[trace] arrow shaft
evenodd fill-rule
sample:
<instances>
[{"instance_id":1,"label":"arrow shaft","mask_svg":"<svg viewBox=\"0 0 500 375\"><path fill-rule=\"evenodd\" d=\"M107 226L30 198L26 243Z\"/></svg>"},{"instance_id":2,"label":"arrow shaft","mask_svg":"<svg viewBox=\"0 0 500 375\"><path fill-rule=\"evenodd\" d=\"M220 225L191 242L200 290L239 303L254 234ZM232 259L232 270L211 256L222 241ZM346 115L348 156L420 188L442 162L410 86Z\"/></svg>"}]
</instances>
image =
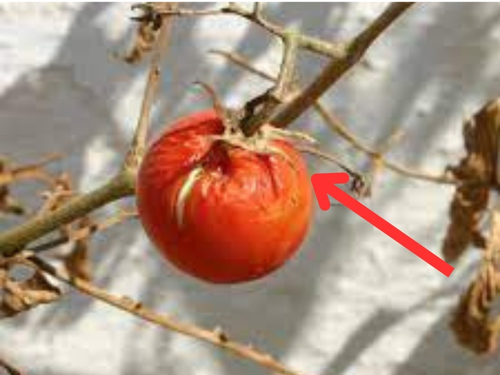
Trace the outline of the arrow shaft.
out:
<instances>
[{"instance_id":1,"label":"arrow shaft","mask_svg":"<svg viewBox=\"0 0 500 375\"><path fill-rule=\"evenodd\" d=\"M329 190L329 194L334 198L368 222L376 227L415 254L427 262L436 269L448 277L451 274L454 268L436 255L424 247L384 219L342 190L336 186L333 186L331 190Z\"/></svg>"}]
</instances>

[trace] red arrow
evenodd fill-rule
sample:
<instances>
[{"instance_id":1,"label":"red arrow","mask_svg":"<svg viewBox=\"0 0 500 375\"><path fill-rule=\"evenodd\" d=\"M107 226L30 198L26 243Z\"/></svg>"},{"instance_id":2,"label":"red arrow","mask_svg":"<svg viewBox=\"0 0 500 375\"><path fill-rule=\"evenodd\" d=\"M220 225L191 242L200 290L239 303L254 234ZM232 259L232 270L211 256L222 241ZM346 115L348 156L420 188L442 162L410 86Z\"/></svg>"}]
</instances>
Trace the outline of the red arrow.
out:
<instances>
[{"instance_id":1,"label":"red arrow","mask_svg":"<svg viewBox=\"0 0 500 375\"><path fill-rule=\"evenodd\" d=\"M325 211L329 209L331 205L328 196L329 195L389 236L428 263L446 276L449 277L455 268L424 247L365 206L335 185L349 182L349 175L346 173L320 173L312 175L311 180L320 208Z\"/></svg>"}]
</instances>

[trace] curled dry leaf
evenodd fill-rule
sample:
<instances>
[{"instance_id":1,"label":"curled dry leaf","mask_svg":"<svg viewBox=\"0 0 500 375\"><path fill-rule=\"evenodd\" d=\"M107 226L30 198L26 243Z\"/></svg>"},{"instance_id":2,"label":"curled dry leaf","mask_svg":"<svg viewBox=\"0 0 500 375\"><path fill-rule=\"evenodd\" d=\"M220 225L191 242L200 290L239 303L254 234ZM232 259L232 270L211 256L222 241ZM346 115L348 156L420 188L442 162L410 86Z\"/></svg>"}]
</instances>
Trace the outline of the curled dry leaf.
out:
<instances>
[{"instance_id":1,"label":"curled dry leaf","mask_svg":"<svg viewBox=\"0 0 500 375\"><path fill-rule=\"evenodd\" d=\"M0 184L0 213L12 214L17 215L21 215L25 213L25 210L10 194L9 188L7 184ZM4 175L10 174L7 164L7 160L0 158L0 181L2 176L6 176Z\"/></svg>"},{"instance_id":2,"label":"curled dry leaf","mask_svg":"<svg viewBox=\"0 0 500 375\"><path fill-rule=\"evenodd\" d=\"M0 186L4 186L22 180L37 180L51 186L54 184L54 177L44 169L46 165L61 158L61 156L57 154L53 154L46 157L35 163L11 167L5 158L0 157L0 163L2 166L0 173Z\"/></svg>"},{"instance_id":3,"label":"curled dry leaf","mask_svg":"<svg viewBox=\"0 0 500 375\"><path fill-rule=\"evenodd\" d=\"M69 242L73 242L71 249L66 255L62 256L63 262L69 275L89 281L91 277L91 269L88 256L89 246L89 240L88 236L78 238L74 238L74 234L81 230L88 230L89 236L91 232L89 229L95 225L88 216L84 216L76 221L75 223L62 226L59 228L62 238L67 238ZM54 189L45 193L45 202L38 214L43 215L58 208L74 196L71 179L68 174L63 174L57 178Z\"/></svg>"},{"instance_id":4,"label":"curled dry leaf","mask_svg":"<svg viewBox=\"0 0 500 375\"><path fill-rule=\"evenodd\" d=\"M479 354L490 353L496 350L498 342L498 335L500 331L500 316L490 316L492 312L492 307L500 292L500 212L494 212L492 216L491 231L478 276L472 283L466 293L462 296L451 323L451 327L457 339L462 345Z\"/></svg>"},{"instance_id":5,"label":"curled dry leaf","mask_svg":"<svg viewBox=\"0 0 500 375\"><path fill-rule=\"evenodd\" d=\"M87 281L91 281L91 266L89 256L89 235L75 240L74 244L70 252L64 259L64 265L69 275ZM78 221L78 226L80 229L87 228L91 228L94 224L87 216Z\"/></svg>"},{"instance_id":6,"label":"curled dry leaf","mask_svg":"<svg viewBox=\"0 0 500 375\"><path fill-rule=\"evenodd\" d=\"M63 259L64 265L69 275L88 281L92 281L91 263L89 255L90 247L90 238L95 233L104 231L130 218L137 217L137 211L122 209L117 214L106 219L100 222L96 222L88 217L84 217L78 220L74 226L68 227L67 236L68 242L74 243L70 251Z\"/></svg>"},{"instance_id":7,"label":"curled dry leaf","mask_svg":"<svg viewBox=\"0 0 500 375\"><path fill-rule=\"evenodd\" d=\"M47 164L59 158L59 155L49 155L49 156L33 164L28 164L20 166L11 166L8 160L5 158L0 157L0 213L3 213L17 215L23 215L27 210L10 194L9 185L22 180L37 180L43 182L49 186L53 187L55 183L55 178L43 168L47 165Z\"/></svg>"},{"instance_id":8,"label":"curled dry leaf","mask_svg":"<svg viewBox=\"0 0 500 375\"><path fill-rule=\"evenodd\" d=\"M48 190L43 193L43 197L45 200L43 204L38 212L38 216L41 216L47 213L55 210L68 200L73 194L71 178L68 174L64 173L59 176L55 178L53 184L52 189Z\"/></svg>"},{"instance_id":9,"label":"curled dry leaf","mask_svg":"<svg viewBox=\"0 0 500 375\"><path fill-rule=\"evenodd\" d=\"M70 275L86 281L90 281L92 279L91 274L91 266L88 254L88 238L84 238L76 242L73 247L69 254L64 258L64 265L67 271Z\"/></svg>"},{"instance_id":10,"label":"curled dry leaf","mask_svg":"<svg viewBox=\"0 0 500 375\"><path fill-rule=\"evenodd\" d=\"M155 43L157 32L154 28L153 24L146 22L141 22L137 27L134 38L132 46L129 51L126 55L122 57L123 61L124 61L130 64L136 64L142 61L145 56L150 52L151 52Z\"/></svg>"},{"instance_id":11,"label":"curled dry leaf","mask_svg":"<svg viewBox=\"0 0 500 375\"><path fill-rule=\"evenodd\" d=\"M0 318L10 317L16 315L21 312L28 310L40 304L50 303L58 299L61 295L60 289L54 285L35 267L31 263L21 256L0 260ZM26 280L16 280L12 274L14 267L23 265L28 267L34 272Z\"/></svg>"},{"instance_id":12,"label":"curled dry leaf","mask_svg":"<svg viewBox=\"0 0 500 375\"><path fill-rule=\"evenodd\" d=\"M140 16L131 18L140 22L137 27L134 36L132 46L127 54L120 59L130 64L135 64L139 63L154 49L161 25L162 21L162 16L156 12L166 10L170 10L176 7L176 3L147 3L145 4L136 4L133 9L142 11L144 13Z\"/></svg>"},{"instance_id":13,"label":"curled dry leaf","mask_svg":"<svg viewBox=\"0 0 500 375\"><path fill-rule=\"evenodd\" d=\"M450 223L443 244L442 250L446 261L451 262L459 258L465 251L470 244L476 245L485 245L479 229L480 222L488 205L490 186L497 185L497 174L498 142L500 134L500 98L487 104L471 119L465 122L463 134L466 152L466 156L460 161L459 165L449 168L456 178L465 182L480 182L480 184L465 184L457 186L450 208Z\"/></svg>"}]
</instances>

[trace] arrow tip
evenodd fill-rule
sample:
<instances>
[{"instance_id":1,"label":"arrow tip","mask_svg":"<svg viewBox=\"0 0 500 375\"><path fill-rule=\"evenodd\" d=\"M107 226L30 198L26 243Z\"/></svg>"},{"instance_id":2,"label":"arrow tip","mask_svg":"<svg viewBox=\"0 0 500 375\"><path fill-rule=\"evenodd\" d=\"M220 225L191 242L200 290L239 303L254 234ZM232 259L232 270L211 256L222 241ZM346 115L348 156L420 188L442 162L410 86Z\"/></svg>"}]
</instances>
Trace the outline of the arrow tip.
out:
<instances>
[{"instance_id":1,"label":"arrow tip","mask_svg":"<svg viewBox=\"0 0 500 375\"><path fill-rule=\"evenodd\" d=\"M335 188L335 184L343 184L349 182L349 174L343 172L341 173L316 173L311 176L311 182L313 186L320 208L324 211L328 210L331 205L328 196Z\"/></svg>"}]
</instances>

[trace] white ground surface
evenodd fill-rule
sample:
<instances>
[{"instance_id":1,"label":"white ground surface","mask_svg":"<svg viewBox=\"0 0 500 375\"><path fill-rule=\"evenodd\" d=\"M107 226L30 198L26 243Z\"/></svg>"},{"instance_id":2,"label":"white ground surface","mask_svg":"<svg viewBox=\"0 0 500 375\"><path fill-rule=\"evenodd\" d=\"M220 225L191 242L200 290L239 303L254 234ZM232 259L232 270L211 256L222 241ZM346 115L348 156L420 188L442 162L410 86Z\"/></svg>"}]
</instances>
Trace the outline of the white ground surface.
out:
<instances>
[{"instance_id":1,"label":"white ground surface","mask_svg":"<svg viewBox=\"0 0 500 375\"><path fill-rule=\"evenodd\" d=\"M337 207L325 213L317 210L314 226L299 254L274 276L242 286L210 286L183 276L159 258L136 223L127 224L96 240L93 252L98 283L116 293L130 295L157 309L207 327L221 326L237 339L262 347L294 368L310 374L347 375L479 375L498 374L500 362L495 356L479 360L457 346L447 327L450 309L470 278L476 256L472 253L448 279L346 209ZM56 150L68 156L58 169L69 169L83 190L99 184L115 166L135 124L144 81L144 69L127 67L113 59L112 52L123 51L129 39L128 4L2 4L0 14L0 152L22 163ZM366 61L347 76L324 100L362 137L375 143L380 142L396 127L405 128L406 136L390 156L406 164L437 171L462 154L461 121L487 100L500 94L499 4L420 4L399 21L370 51ZM202 343L155 328L116 310L71 293L63 303L44 307L0 324L0 352L12 359L30 375L114 374L244 375L268 373L258 367L233 358ZM276 69L278 50L260 30L246 27L245 23L230 17L222 19L180 20L177 25L174 44L169 55L157 125L208 103L189 83L199 78L215 84L227 103L236 104L265 88L265 84L205 53L210 48L227 48L247 54L262 68ZM434 252L438 252L447 222L447 205L451 188L404 179L385 172L379 180L372 198L364 203ZM330 39L351 36L384 8L384 4L269 4L273 17ZM330 134L314 115L304 117L298 124L322 139L325 148L341 152L362 168L368 162ZM302 77L312 77L319 66L309 55L302 62ZM313 171L335 171L332 166L311 160ZM34 193L28 186L19 192Z\"/></svg>"}]
</instances>

